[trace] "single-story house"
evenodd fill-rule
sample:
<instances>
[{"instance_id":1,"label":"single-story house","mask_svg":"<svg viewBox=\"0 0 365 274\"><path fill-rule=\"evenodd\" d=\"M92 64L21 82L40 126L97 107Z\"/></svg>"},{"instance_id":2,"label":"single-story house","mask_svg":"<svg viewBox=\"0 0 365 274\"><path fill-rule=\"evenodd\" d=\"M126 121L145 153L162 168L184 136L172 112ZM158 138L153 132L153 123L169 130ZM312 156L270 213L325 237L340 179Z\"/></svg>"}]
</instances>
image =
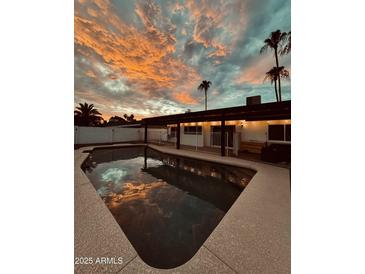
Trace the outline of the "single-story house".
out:
<instances>
[{"instance_id":1,"label":"single-story house","mask_svg":"<svg viewBox=\"0 0 365 274\"><path fill-rule=\"evenodd\" d=\"M227 149L232 150L233 154L237 155L239 151L247 151L253 153L261 153L263 148L273 144L284 144L290 147L291 139L291 101L286 101L270 103L261 103L256 101L251 105L252 100L247 100L248 105L235 107L216 109L155 117L141 119L144 130L144 142L148 143L148 128L152 126L161 125L167 126L167 141L175 143L177 150L182 145L197 147L212 147L220 148L221 156L225 156Z\"/></svg>"}]
</instances>

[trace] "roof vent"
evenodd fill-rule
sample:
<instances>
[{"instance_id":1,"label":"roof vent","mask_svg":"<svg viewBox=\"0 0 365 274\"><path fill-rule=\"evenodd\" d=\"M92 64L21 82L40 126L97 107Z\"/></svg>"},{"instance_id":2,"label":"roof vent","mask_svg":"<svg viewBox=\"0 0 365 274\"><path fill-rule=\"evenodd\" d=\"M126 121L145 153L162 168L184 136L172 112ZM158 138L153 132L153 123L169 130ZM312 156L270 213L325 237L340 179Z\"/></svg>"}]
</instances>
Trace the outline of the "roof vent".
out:
<instances>
[{"instance_id":1,"label":"roof vent","mask_svg":"<svg viewBox=\"0 0 365 274\"><path fill-rule=\"evenodd\" d=\"M246 105L254 105L261 104L261 96L259 95L255 96L246 97Z\"/></svg>"}]
</instances>

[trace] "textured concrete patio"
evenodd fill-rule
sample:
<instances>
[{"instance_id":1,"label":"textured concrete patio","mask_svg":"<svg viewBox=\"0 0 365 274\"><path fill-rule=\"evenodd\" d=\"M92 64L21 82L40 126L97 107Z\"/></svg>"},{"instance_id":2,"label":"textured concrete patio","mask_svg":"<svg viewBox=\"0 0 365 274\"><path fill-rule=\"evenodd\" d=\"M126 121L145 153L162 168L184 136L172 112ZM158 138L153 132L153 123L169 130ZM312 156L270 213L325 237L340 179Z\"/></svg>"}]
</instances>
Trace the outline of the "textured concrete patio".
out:
<instances>
[{"instance_id":1,"label":"textured concrete patio","mask_svg":"<svg viewBox=\"0 0 365 274\"><path fill-rule=\"evenodd\" d=\"M123 264L81 264L75 265L75 273L290 273L290 182L288 169L242 159L226 157L203 153L153 145L148 146L162 152L237 166L250 168L258 171L251 181L203 245L190 261L174 269L164 270L153 268L145 264L138 255L106 206L100 198L92 185L80 167L88 155L85 151L89 151L95 147L83 147L75 151L75 257L110 257L123 257Z\"/></svg>"}]
</instances>

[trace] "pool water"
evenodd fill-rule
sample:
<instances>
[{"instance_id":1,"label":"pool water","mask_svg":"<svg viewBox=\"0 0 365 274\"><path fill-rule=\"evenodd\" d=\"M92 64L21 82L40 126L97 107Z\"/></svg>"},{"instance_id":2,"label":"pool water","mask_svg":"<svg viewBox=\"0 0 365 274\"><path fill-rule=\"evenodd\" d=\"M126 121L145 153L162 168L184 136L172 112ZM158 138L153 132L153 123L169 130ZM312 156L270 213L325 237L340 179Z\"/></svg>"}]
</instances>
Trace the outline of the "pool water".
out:
<instances>
[{"instance_id":1,"label":"pool water","mask_svg":"<svg viewBox=\"0 0 365 274\"><path fill-rule=\"evenodd\" d=\"M248 169L234 167L161 153L153 149L142 146L94 150L83 164L82 168L109 209L140 257L149 265L156 268L173 268L183 264L193 257L247 185L256 171Z\"/></svg>"}]
</instances>

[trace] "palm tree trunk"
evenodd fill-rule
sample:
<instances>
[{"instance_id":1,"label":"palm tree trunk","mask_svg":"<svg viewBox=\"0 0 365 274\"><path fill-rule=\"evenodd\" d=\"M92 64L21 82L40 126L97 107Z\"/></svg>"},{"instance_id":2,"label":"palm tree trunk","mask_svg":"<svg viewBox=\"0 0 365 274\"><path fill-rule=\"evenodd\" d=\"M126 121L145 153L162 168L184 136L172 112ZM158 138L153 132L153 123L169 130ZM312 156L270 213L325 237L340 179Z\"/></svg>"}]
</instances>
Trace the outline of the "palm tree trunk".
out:
<instances>
[{"instance_id":1,"label":"palm tree trunk","mask_svg":"<svg viewBox=\"0 0 365 274\"><path fill-rule=\"evenodd\" d=\"M277 82L275 79L275 93L277 102L279 102L278 94L277 87Z\"/></svg>"},{"instance_id":2,"label":"palm tree trunk","mask_svg":"<svg viewBox=\"0 0 365 274\"><path fill-rule=\"evenodd\" d=\"M207 89L205 89L205 110L207 110Z\"/></svg>"},{"instance_id":3,"label":"palm tree trunk","mask_svg":"<svg viewBox=\"0 0 365 274\"><path fill-rule=\"evenodd\" d=\"M279 101L281 101L281 86L280 75L277 76L278 78L279 94ZM279 64L278 57L277 48L275 48L275 56L277 69L279 69Z\"/></svg>"}]
</instances>

